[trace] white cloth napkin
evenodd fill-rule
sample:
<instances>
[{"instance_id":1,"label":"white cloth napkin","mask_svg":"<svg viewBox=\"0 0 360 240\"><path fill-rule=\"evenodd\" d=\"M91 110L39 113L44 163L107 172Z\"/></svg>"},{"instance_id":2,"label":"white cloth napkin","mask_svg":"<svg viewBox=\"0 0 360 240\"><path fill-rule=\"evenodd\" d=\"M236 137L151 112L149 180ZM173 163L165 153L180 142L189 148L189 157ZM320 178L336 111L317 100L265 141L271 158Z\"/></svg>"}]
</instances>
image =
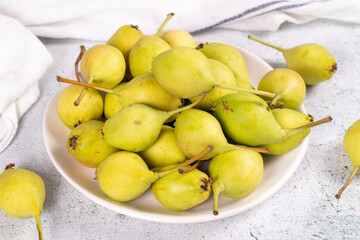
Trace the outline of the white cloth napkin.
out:
<instances>
[{"instance_id":1,"label":"white cloth napkin","mask_svg":"<svg viewBox=\"0 0 360 240\"><path fill-rule=\"evenodd\" d=\"M9 144L16 132L18 125L18 121L21 117L31 106L37 99L39 95L38 81L43 74L52 62L52 57L44 46L37 37L16 20L5 16L0 15L0 105L0 152Z\"/></svg>"}]
</instances>

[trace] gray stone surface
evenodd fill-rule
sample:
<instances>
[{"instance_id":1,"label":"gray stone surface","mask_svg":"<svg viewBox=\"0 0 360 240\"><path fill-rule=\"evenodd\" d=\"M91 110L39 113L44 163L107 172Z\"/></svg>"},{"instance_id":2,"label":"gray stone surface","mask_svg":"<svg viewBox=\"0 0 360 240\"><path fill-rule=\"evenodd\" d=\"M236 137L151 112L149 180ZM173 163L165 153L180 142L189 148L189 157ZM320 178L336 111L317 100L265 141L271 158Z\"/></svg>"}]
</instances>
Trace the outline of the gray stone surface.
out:
<instances>
[{"instance_id":1,"label":"gray stone surface","mask_svg":"<svg viewBox=\"0 0 360 240\"><path fill-rule=\"evenodd\" d=\"M141 220L119 214L94 203L76 190L60 175L51 162L44 145L42 130L42 119L47 102L61 84L56 81L55 75L71 77L73 73L72 67L78 53L78 46L83 43L88 47L96 43L83 40L66 40L41 39L54 57L54 63L40 81L41 96L33 106L20 121L18 131L14 139L7 149L0 154L0 169L4 169L7 163L15 162L17 166L36 171L45 180L47 195L42 216L44 239L170 239L246 239L360 239L359 187L360 179L357 175L340 200L335 199L334 195L350 175L352 168L351 161L343 150L342 141L347 128L360 117L360 87L358 74L360 69L360 50L359 45L360 25L331 21L319 20L306 24L300 25L284 24L278 32L250 32L254 35L284 47L290 47L309 42L318 43L328 48L338 61L338 72L331 80L312 87L307 87L307 95L305 105L307 111L317 119L330 115L335 119L330 123L318 128L313 129L306 155L296 172L280 190L266 201L256 207L236 216L211 222L192 224L176 224L158 223ZM274 67L286 67L281 53L246 39L249 32L221 29L215 29L195 35L196 38L224 41L246 48L265 60ZM0 210L0 239L37 239L34 219L17 219L8 216Z\"/></svg>"}]
</instances>

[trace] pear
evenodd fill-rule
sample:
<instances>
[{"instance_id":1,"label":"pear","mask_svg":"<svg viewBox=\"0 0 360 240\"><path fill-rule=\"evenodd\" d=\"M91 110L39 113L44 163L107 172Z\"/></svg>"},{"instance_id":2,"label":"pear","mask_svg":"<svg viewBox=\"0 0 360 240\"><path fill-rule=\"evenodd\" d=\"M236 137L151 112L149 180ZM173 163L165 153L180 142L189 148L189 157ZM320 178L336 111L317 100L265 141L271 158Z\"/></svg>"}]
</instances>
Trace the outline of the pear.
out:
<instances>
[{"instance_id":1,"label":"pear","mask_svg":"<svg viewBox=\"0 0 360 240\"><path fill-rule=\"evenodd\" d=\"M235 77L250 83L250 82L246 68L245 62L242 55L237 49L232 46L227 44L214 42L210 43L207 43L199 45L200 50L207 58L216 60L221 62L230 68L233 73Z\"/></svg>"},{"instance_id":2,"label":"pear","mask_svg":"<svg viewBox=\"0 0 360 240\"><path fill-rule=\"evenodd\" d=\"M276 120L268 104L260 97L252 94L239 92L234 94L227 95L219 99L216 103L214 115L218 120L223 128L225 134L234 141L239 144L243 144L249 146L253 146L266 145L280 142L291 136L296 134L308 128L313 127L332 120L331 117L327 117L315 122L299 127L284 130Z\"/></svg>"},{"instance_id":3,"label":"pear","mask_svg":"<svg viewBox=\"0 0 360 240\"><path fill-rule=\"evenodd\" d=\"M234 75L230 69L227 66L220 62L215 60L209 59L210 64L212 73L216 81L225 84L229 85L236 86L236 81ZM209 110L214 102L218 99L228 94L234 93L237 91L224 89L216 87L214 89L210 91L204 99L204 100L200 102L197 106L199 108L205 110ZM199 97L195 97L190 99L192 102L197 100L198 98Z\"/></svg>"},{"instance_id":4,"label":"pear","mask_svg":"<svg viewBox=\"0 0 360 240\"><path fill-rule=\"evenodd\" d=\"M296 72L290 69L275 69L266 73L262 78L259 83L258 88L259 90L273 92L277 94L277 96L272 102L270 106L272 108L274 108L276 104L276 101L279 97L285 108L288 108L296 110L300 107L304 100L306 95L306 86L304 81L300 75Z\"/></svg>"},{"instance_id":5,"label":"pear","mask_svg":"<svg viewBox=\"0 0 360 240\"><path fill-rule=\"evenodd\" d=\"M35 219L40 240L43 239L43 236L40 216L42 212L45 199L45 184L39 175L30 170L19 168L13 169L14 164L10 164L6 167L5 171L0 174L0 207L7 215L17 218L27 218L33 216Z\"/></svg>"},{"instance_id":6,"label":"pear","mask_svg":"<svg viewBox=\"0 0 360 240\"><path fill-rule=\"evenodd\" d=\"M180 46L186 46L194 48L196 47L196 43L192 35L187 32L183 30L175 29L171 30L169 30L165 31L160 34L160 38L161 38L167 42L170 46L172 48Z\"/></svg>"},{"instance_id":7,"label":"pear","mask_svg":"<svg viewBox=\"0 0 360 240\"><path fill-rule=\"evenodd\" d=\"M255 89L250 82L243 80L239 78L235 78L236 84L236 86L242 88Z\"/></svg>"},{"instance_id":8,"label":"pear","mask_svg":"<svg viewBox=\"0 0 360 240\"><path fill-rule=\"evenodd\" d=\"M158 54L171 48L168 43L159 37L162 30L166 24L172 17L174 14L170 12L165 20L156 33L152 36L144 36L138 40L132 48L129 55L129 65L130 71L133 77L135 77L147 73L151 73L151 65L153 60Z\"/></svg>"},{"instance_id":9,"label":"pear","mask_svg":"<svg viewBox=\"0 0 360 240\"><path fill-rule=\"evenodd\" d=\"M81 124L70 132L67 139L67 150L71 155L74 158L80 163L85 166L92 168L96 168L100 162L102 162L106 158L113 153L119 150L107 144L102 135L101 130L105 123L97 120L90 120Z\"/></svg>"},{"instance_id":10,"label":"pear","mask_svg":"<svg viewBox=\"0 0 360 240\"><path fill-rule=\"evenodd\" d=\"M104 44L100 44L92 47L85 52L81 60L80 64L80 68L81 72L88 82L97 85L109 88L112 88L119 84L123 79L125 74L126 66L124 57L120 50L112 46Z\"/></svg>"},{"instance_id":11,"label":"pear","mask_svg":"<svg viewBox=\"0 0 360 240\"><path fill-rule=\"evenodd\" d=\"M360 120L358 120L352 124L347 130L344 137L343 144L345 152L347 153L351 160L352 164L354 168L349 178L345 184L339 191L336 195L336 198L339 199L344 191L350 183L356 174L359 170L360 162L360 157L359 159L360 153L360 144L359 146L360 140Z\"/></svg>"},{"instance_id":12,"label":"pear","mask_svg":"<svg viewBox=\"0 0 360 240\"><path fill-rule=\"evenodd\" d=\"M263 159L260 153L237 149L220 154L211 159L209 166L209 175L213 180L212 186L214 202L213 203L213 214L218 216L218 199L220 195L230 198L242 198L247 196L253 192L257 188L261 181L263 176Z\"/></svg>"},{"instance_id":13,"label":"pear","mask_svg":"<svg viewBox=\"0 0 360 240\"><path fill-rule=\"evenodd\" d=\"M174 132L174 128L166 125L162 125L159 136L153 145L143 151L137 153L142 157L149 167L161 167L173 164L178 163L184 162L186 160L186 156L181 152L176 143Z\"/></svg>"},{"instance_id":14,"label":"pear","mask_svg":"<svg viewBox=\"0 0 360 240\"><path fill-rule=\"evenodd\" d=\"M117 148L129 151L137 152L142 151L154 144L159 135L164 122L173 115L181 111L189 109L195 106L206 96L204 95L198 101L186 106L169 112L158 110L144 104L133 104L125 107L118 111L116 114L106 121L102 131L105 141L110 145Z\"/></svg>"},{"instance_id":15,"label":"pear","mask_svg":"<svg viewBox=\"0 0 360 240\"><path fill-rule=\"evenodd\" d=\"M178 172L173 172L159 179L151 185L151 189L153 193L156 198L161 204L169 209L176 211L184 211L192 208L202 203L208 199L210 195L211 191L211 185L212 179L208 177L205 173L197 169L192 170L192 171L185 174L181 174ZM167 167L157 168L158 171L163 171L169 169L174 166L165 166ZM188 165L185 169L189 168Z\"/></svg>"},{"instance_id":16,"label":"pear","mask_svg":"<svg viewBox=\"0 0 360 240\"><path fill-rule=\"evenodd\" d=\"M108 119L113 116L116 112L120 110L122 107L119 102L118 96L115 94L111 93L107 93L105 96L104 101L104 114L106 118L107 119ZM127 83L128 82L123 82L112 89L114 90L119 90L123 88Z\"/></svg>"},{"instance_id":17,"label":"pear","mask_svg":"<svg viewBox=\"0 0 360 240\"><path fill-rule=\"evenodd\" d=\"M283 53L288 68L293 70L300 74L304 80L307 85L314 85L327 80L333 76L337 69L337 64L336 60L326 48L318 44L310 43L297 46L292 48L286 49L272 45L254 37L249 34L248 38L273 48Z\"/></svg>"},{"instance_id":18,"label":"pear","mask_svg":"<svg viewBox=\"0 0 360 240\"><path fill-rule=\"evenodd\" d=\"M63 91L59 97L57 105L57 110L60 120L70 129L72 129L84 122L90 120L96 120L100 119L103 113L103 99L101 95L98 91L94 89L90 89L85 93L80 105L76 106L75 107L74 102L82 91L84 87L72 85L63 90Z\"/></svg>"},{"instance_id":19,"label":"pear","mask_svg":"<svg viewBox=\"0 0 360 240\"><path fill-rule=\"evenodd\" d=\"M233 86L217 82L212 73L210 61L204 54L197 50L189 47L176 47L159 54L152 62L152 71L156 79L161 86L169 92L178 97L183 98L190 98L198 96L205 92L208 93L216 87L238 91L242 91L257 94L271 98L275 98L276 94L272 93Z\"/></svg>"},{"instance_id":20,"label":"pear","mask_svg":"<svg viewBox=\"0 0 360 240\"><path fill-rule=\"evenodd\" d=\"M276 108L272 109L272 113L276 120L283 129L289 129L299 127L304 125L309 124L313 121L313 117L309 115L302 113L292 109L282 108L284 109ZM311 130L308 128L294 135L287 138L283 141L276 143L263 146L261 147L267 147L271 150L265 154L278 155L286 153L293 149L300 144L302 140L310 134Z\"/></svg>"},{"instance_id":21,"label":"pear","mask_svg":"<svg viewBox=\"0 0 360 240\"><path fill-rule=\"evenodd\" d=\"M125 59L126 63L128 63L128 60L131 49L140 38L144 36L144 35L137 25L123 25L116 31L106 43L107 44L112 46L115 47L121 51Z\"/></svg>"},{"instance_id":22,"label":"pear","mask_svg":"<svg viewBox=\"0 0 360 240\"><path fill-rule=\"evenodd\" d=\"M174 132L177 144L179 148L184 154L186 156L191 158L196 156L205 149L208 149L203 156L198 159L203 160L209 159L221 153L234 149L243 148L258 151L270 151L267 149L254 148L254 149L243 146L238 146L228 143L222 131L221 126L214 116L207 112L196 109L192 109L181 112L176 119ZM186 161L187 164L192 163ZM208 146L212 146L209 149Z\"/></svg>"},{"instance_id":23,"label":"pear","mask_svg":"<svg viewBox=\"0 0 360 240\"><path fill-rule=\"evenodd\" d=\"M154 182L159 178L176 170L176 168L162 172L156 172L150 171L142 158L138 155L136 153L124 151L120 151L111 155L98 165L96 172L96 177L99 182L100 187L105 194L112 199L123 202L129 201L135 199L144 193L150 186Z\"/></svg>"}]
</instances>

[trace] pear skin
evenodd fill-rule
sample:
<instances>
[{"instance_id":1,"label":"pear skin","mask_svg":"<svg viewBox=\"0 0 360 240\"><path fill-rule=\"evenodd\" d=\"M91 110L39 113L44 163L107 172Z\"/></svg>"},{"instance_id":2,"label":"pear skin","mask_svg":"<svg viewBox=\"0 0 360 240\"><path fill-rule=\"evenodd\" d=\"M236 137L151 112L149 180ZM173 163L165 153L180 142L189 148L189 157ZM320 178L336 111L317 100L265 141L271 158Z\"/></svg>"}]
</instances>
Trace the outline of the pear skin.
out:
<instances>
[{"instance_id":1,"label":"pear skin","mask_svg":"<svg viewBox=\"0 0 360 240\"><path fill-rule=\"evenodd\" d=\"M160 38L161 38L167 42L170 46L172 48L180 46L185 46L194 48L196 47L196 43L194 39L191 34L183 30L176 29L164 31L160 34Z\"/></svg>"},{"instance_id":2,"label":"pear skin","mask_svg":"<svg viewBox=\"0 0 360 240\"><path fill-rule=\"evenodd\" d=\"M104 102L104 114L107 120L108 119L111 117L118 111L122 108L121 104L120 104L118 99L118 95L110 93L108 93L105 95ZM128 82L123 82L112 89L117 90L119 90L123 88L127 83Z\"/></svg>"}]
</instances>

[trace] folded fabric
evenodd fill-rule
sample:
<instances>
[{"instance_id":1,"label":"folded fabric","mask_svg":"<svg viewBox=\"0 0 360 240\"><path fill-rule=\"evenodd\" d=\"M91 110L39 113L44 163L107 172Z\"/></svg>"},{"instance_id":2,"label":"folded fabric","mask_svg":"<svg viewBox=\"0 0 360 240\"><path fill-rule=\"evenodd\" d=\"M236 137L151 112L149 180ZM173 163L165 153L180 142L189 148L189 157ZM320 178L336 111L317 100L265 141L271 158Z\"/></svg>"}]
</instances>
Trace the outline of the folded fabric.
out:
<instances>
[{"instance_id":1,"label":"folded fabric","mask_svg":"<svg viewBox=\"0 0 360 240\"><path fill-rule=\"evenodd\" d=\"M129 1L109 0L105 1L97 0L59 0L47 1L43 0L33 1L22 0L6 1L0 1L0 13L17 19L34 33L39 36L57 38L78 38L100 40L107 40L120 25L129 24L138 25L143 32L147 34L155 33L160 24L165 18L167 13L174 12L176 16L168 23L167 28L178 28L191 32L195 32L217 27L223 27L241 30L276 30L283 22L302 23L321 18L360 23L360 1L356 0L259 0L246 1L230 0L225 1L219 0L201 0L195 1L191 0L173 1L162 0L154 1L141 0Z\"/></svg>"},{"instance_id":2,"label":"folded fabric","mask_svg":"<svg viewBox=\"0 0 360 240\"><path fill-rule=\"evenodd\" d=\"M52 57L45 47L34 34L17 21L8 17L0 15L0 76L0 152L8 145L15 134L18 126L18 121L21 117L31 106L37 99L39 95L38 81L52 62Z\"/></svg>"}]
</instances>

